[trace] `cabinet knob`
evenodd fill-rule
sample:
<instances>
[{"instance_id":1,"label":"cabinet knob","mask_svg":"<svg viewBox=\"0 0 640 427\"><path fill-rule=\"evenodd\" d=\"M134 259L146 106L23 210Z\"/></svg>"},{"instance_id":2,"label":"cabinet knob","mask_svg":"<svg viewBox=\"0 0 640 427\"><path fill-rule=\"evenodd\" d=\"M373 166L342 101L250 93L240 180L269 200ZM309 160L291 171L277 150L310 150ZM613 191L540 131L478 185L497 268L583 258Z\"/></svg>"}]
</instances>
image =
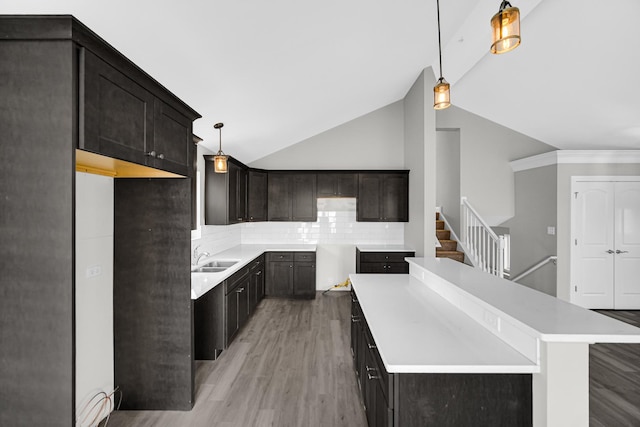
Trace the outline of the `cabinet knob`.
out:
<instances>
[{"instance_id":1,"label":"cabinet knob","mask_svg":"<svg viewBox=\"0 0 640 427\"><path fill-rule=\"evenodd\" d=\"M610 254L614 254L616 252L611 249L608 250L606 252Z\"/></svg>"},{"instance_id":2,"label":"cabinet knob","mask_svg":"<svg viewBox=\"0 0 640 427\"><path fill-rule=\"evenodd\" d=\"M155 158L156 156L156 152L152 150L152 151L145 153L146 156L153 157Z\"/></svg>"},{"instance_id":3,"label":"cabinet knob","mask_svg":"<svg viewBox=\"0 0 640 427\"><path fill-rule=\"evenodd\" d=\"M243 286L241 289L240 287L237 291L236 289L236 293L240 293L244 292L245 288Z\"/></svg>"},{"instance_id":4,"label":"cabinet knob","mask_svg":"<svg viewBox=\"0 0 640 427\"><path fill-rule=\"evenodd\" d=\"M163 159L165 158L164 154L161 153L157 155L157 158L162 160Z\"/></svg>"},{"instance_id":5,"label":"cabinet knob","mask_svg":"<svg viewBox=\"0 0 640 427\"><path fill-rule=\"evenodd\" d=\"M628 253L628 251L626 251L616 250L615 253L617 254Z\"/></svg>"}]
</instances>

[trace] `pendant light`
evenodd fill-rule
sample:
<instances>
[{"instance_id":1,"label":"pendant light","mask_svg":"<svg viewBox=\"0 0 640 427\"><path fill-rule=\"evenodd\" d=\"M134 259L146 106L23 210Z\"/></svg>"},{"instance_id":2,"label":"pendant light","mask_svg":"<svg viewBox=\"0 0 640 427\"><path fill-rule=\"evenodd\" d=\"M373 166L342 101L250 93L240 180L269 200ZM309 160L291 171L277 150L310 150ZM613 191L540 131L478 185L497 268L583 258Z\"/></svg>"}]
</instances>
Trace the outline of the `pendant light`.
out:
<instances>
[{"instance_id":1,"label":"pendant light","mask_svg":"<svg viewBox=\"0 0 640 427\"><path fill-rule=\"evenodd\" d=\"M433 108L437 110L445 109L450 107L450 84L446 81L442 75L442 60L441 45L440 22L439 4L439 0L437 0L437 12L438 34L439 58L440 73L440 77L437 81L437 83L434 87L434 104Z\"/></svg>"},{"instance_id":2,"label":"pendant light","mask_svg":"<svg viewBox=\"0 0 640 427\"><path fill-rule=\"evenodd\" d=\"M223 123L215 123L214 128L219 130L220 137L219 138L219 149L214 158L214 171L217 173L227 173L228 169L227 168L227 162L228 156L224 154L221 148L221 128L224 126Z\"/></svg>"},{"instance_id":3,"label":"pendant light","mask_svg":"<svg viewBox=\"0 0 640 427\"><path fill-rule=\"evenodd\" d=\"M492 38L491 53L496 54L506 53L514 49L519 45L521 40L520 35L520 13L518 7L512 7L508 1L504 0L501 4L498 12L491 18Z\"/></svg>"}]
</instances>

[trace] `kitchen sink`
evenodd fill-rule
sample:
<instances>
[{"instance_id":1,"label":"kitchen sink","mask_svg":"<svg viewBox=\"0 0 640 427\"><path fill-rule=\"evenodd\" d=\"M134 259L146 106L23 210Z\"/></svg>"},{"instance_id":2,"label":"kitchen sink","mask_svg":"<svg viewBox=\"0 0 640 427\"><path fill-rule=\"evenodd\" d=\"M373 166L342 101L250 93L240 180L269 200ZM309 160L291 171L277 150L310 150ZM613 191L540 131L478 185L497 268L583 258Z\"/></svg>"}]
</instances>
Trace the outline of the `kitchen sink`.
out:
<instances>
[{"instance_id":1,"label":"kitchen sink","mask_svg":"<svg viewBox=\"0 0 640 427\"><path fill-rule=\"evenodd\" d=\"M213 273L220 272L224 271L238 262L237 260L214 260L195 269L191 272L200 272Z\"/></svg>"}]
</instances>

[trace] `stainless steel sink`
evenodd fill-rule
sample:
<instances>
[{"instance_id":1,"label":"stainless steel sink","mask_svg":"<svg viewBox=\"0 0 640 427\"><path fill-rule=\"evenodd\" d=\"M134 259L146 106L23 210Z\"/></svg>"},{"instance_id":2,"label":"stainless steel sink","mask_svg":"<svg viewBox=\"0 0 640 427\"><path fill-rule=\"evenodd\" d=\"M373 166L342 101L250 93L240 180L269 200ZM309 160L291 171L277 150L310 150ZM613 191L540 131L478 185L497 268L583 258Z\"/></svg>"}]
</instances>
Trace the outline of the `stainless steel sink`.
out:
<instances>
[{"instance_id":1,"label":"stainless steel sink","mask_svg":"<svg viewBox=\"0 0 640 427\"><path fill-rule=\"evenodd\" d=\"M211 273L220 272L224 271L238 262L237 260L214 260L197 268L191 271L196 272L202 272Z\"/></svg>"}]
</instances>

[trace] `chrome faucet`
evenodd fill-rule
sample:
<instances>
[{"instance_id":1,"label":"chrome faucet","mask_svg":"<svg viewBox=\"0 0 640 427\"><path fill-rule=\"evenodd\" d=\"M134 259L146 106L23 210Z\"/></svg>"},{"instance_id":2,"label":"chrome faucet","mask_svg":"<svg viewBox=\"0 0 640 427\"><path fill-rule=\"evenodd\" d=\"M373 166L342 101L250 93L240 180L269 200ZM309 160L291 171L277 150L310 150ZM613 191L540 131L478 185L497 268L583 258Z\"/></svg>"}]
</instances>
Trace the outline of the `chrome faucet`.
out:
<instances>
[{"instance_id":1,"label":"chrome faucet","mask_svg":"<svg viewBox=\"0 0 640 427\"><path fill-rule=\"evenodd\" d=\"M204 256L210 256L210 254L208 252L204 251L202 253L198 254L198 248L200 248L200 245L197 245L193 252L192 259L192 265L195 266L197 265L200 259Z\"/></svg>"}]
</instances>

